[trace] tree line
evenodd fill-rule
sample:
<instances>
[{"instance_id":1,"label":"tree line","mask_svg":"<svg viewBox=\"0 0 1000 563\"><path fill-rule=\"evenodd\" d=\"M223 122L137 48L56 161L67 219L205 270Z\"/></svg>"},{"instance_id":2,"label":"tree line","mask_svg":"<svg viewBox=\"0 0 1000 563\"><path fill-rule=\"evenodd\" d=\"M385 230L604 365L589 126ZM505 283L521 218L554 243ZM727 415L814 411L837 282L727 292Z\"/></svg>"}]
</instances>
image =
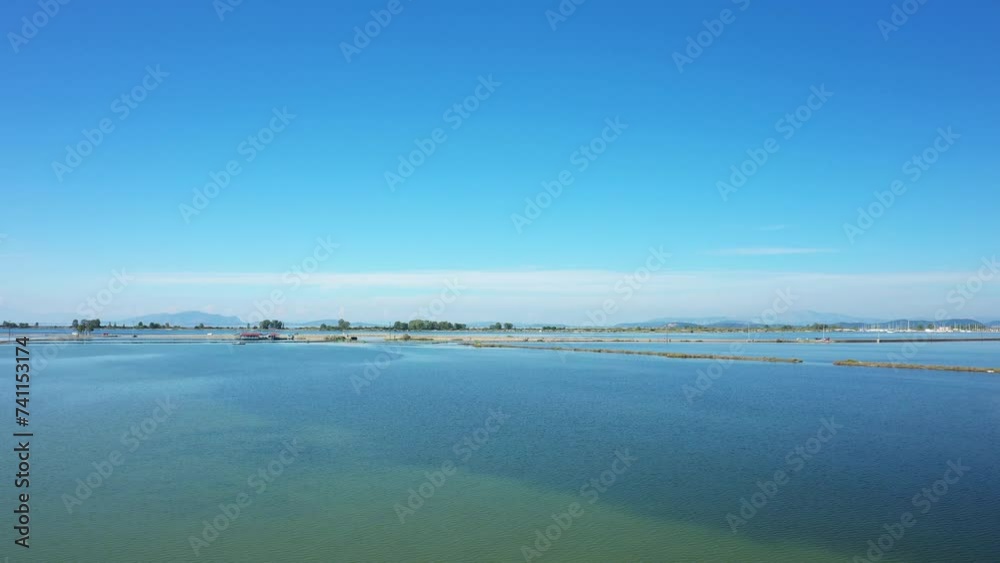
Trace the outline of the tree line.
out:
<instances>
[{"instance_id":1,"label":"tree line","mask_svg":"<svg viewBox=\"0 0 1000 563\"><path fill-rule=\"evenodd\" d=\"M351 328L351 323L343 319L339 319L336 325L327 325L326 323L322 323L319 328L320 330L324 331L343 330L347 330Z\"/></svg>"},{"instance_id":2,"label":"tree line","mask_svg":"<svg viewBox=\"0 0 1000 563\"><path fill-rule=\"evenodd\" d=\"M24 329L31 328L31 324L30 326L29 323L16 323L8 321L4 321L0 327L5 328L13 329L14 328ZM40 324L36 322L33 327L37 328Z\"/></svg>"},{"instance_id":3,"label":"tree line","mask_svg":"<svg viewBox=\"0 0 1000 563\"><path fill-rule=\"evenodd\" d=\"M409 331L423 331L446 330L466 330L468 325L460 323L454 323L447 321L439 321L415 319L407 322L401 321L397 321L390 327L394 330Z\"/></svg>"},{"instance_id":4,"label":"tree line","mask_svg":"<svg viewBox=\"0 0 1000 563\"><path fill-rule=\"evenodd\" d=\"M80 320L74 319L71 325L73 329L82 333L87 332L91 332L95 329L102 328L102 324L100 319L84 319Z\"/></svg>"}]
</instances>

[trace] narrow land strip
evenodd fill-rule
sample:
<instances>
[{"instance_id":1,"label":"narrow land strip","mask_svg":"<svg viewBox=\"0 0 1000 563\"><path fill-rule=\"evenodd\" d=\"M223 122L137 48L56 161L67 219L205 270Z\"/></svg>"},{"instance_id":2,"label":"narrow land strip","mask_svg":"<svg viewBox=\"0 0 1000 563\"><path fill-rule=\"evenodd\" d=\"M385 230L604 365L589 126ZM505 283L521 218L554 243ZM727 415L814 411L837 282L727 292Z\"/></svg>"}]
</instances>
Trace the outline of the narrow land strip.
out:
<instances>
[{"instance_id":1,"label":"narrow land strip","mask_svg":"<svg viewBox=\"0 0 1000 563\"><path fill-rule=\"evenodd\" d=\"M461 344L478 348L511 348L531 350L540 350L578 352L599 353L629 355L637 355L661 357L675 359L703 359L770 362L775 363L802 363L802 359L753 356L720 355L714 354L697 354L651 351L643 351L599 348L572 348L551 346L530 346L482 342L465 342Z\"/></svg>"},{"instance_id":2,"label":"narrow land strip","mask_svg":"<svg viewBox=\"0 0 1000 563\"><path fill-rule=\"evenodd\" d=\"M833 362L838 366L904 369L942 371L968 372L985 373L1000 373L1000 368L960 366L929 365L921 364L909 364L886 362L873 362L859 361L850 359Z\"/></svg>"}]
</instances>

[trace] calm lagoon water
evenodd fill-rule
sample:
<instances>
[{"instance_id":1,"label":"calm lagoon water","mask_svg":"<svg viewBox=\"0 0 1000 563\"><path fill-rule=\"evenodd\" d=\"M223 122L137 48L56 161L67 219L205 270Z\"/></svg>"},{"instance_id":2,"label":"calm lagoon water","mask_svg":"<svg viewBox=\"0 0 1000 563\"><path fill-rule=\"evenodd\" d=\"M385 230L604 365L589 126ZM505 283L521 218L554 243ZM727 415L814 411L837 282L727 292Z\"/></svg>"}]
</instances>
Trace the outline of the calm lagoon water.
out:
<instances>
[{"instance_id":1,"label":"calm lagoon water","mask_svg":"<svg viewBox=\"0 0 1000 563\"><path fill-rule=\"evenodd\" d=\"M36 365L32 382L32 549L7 548L12 561L525 561L523 546L541 549L541 561L849 561L909 511L917 522L884 554L883 561L999 561L1000 549L1000 376L843 368L828 365L826 355L861 358L856 344L843 354L826 346L796 346L815 355L802 365L735 363L693 397L699 373L713 362L530 350L476 349L448 345L218 344L88 344L63 345L46 365ZM928 344L914 361L998 365L1000 345ZM944 476L950 461L969 467L932 503L913 499ZM755 499L759 482L772 493L734 529L728 514L740 516L741 499ZM79 485L115 454L118 465L87 494ZM566 513L573 502L583 509L559 530L551 516ZM246 501L234 520L222 513L237 500ZM536 545L538 531L548 528L555 540ZM782 485L768 485L779 469L787 475ZM456 468L452 475L435 475L449 462ZM418 504L410 490L433 494ZM781 345L762 354L789 355Z\"/></svg>"}]
</instances>

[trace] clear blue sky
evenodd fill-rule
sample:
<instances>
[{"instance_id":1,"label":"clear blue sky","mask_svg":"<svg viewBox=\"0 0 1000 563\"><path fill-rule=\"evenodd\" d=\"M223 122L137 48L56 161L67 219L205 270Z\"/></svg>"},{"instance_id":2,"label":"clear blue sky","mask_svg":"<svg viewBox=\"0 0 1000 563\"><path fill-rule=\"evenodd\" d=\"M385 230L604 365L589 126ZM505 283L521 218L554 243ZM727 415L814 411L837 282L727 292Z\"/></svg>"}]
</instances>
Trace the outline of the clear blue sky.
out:
<instances>
[{"instance_id":1,"label":"clear blue sky","mask_svg":"<svg viewBox=\"0 0 1000 563\"><path fill-rule=\"evenodd\" d=\"M432 303L452 278L463 288L439 315L449 320L588 323L586 313L613 299L612 323L664 316L753 316L770 307L778 290L793 289L796 308L875 316L930 316L943 307L955 316L1000 317L1000 282L987 279L958 306L948 294L999 251L996 221L1000 203L995 167L1000 149L1000 36L995 31L1000 6L987 0L953 3L930 0L894 30L878 26L893 16L892 2L629 2L586 1L553 28L545 10L558 10L558 2L401 1L402 10L347 62L343 48L389 1L271 3L248 0L221 15L211 0L146 3L69 2L25 41L14 37L40 8L36 2L16 0L0 7L6 41L0 51L4 151L0 151L0 272L0 314L25 318L73 318L84 301L108 286L114 269L136 277L99 311L104 319L193 308L244 317L275 290L284 292L274 316L304 320L342 315L359 322L403 318ZM845 235L845 226L898 178L906 189L861 235ZM719 183L771 137L778 147L739 190L721 197ZM386 177L421 139L432 139L436 128L444 136L408 179L390 189ZM528 224L513 218L565 169L574 181ZM312 256L319 236L340 245L315 273L294 286L282 275ZM115 128L71 172L53 171L101 120ZM958 135L916 181L903 167L948 128ZM196 216L181 211L232 160L241 170ZM615 284L647 262L650 246L671 254L653 276L627 293ZM679 70L675 55L728 8L720 34ZM603 133L617 137L583 170L574 152ZM789 139L778 121L811 100L816 108ZM283 129L248 162L247 138L274 123ZM462 118L446 111L478 92L482 96ZM137 88L144 99L129 107L120 98ZM617 117L628 128L612 134L604 123ZM271 118L285 108L294 116L287 124ZM823 102L809 96L822 87L833 94Z\"/></svg>"}]
</instances>

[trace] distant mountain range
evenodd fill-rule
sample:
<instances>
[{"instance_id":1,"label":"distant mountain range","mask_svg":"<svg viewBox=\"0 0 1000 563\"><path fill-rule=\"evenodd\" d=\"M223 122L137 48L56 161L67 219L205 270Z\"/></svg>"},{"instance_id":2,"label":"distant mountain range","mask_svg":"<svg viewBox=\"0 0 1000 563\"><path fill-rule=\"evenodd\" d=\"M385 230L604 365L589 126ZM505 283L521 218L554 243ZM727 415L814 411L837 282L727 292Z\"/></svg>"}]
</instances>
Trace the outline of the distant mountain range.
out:
<instances>
[{"instance_id":1,"label":"distant mountain range","mask_svg":"<svg viewBox=\"0 0 1000 563\"><path fill-rule=\"evenodd\" d=\"M637 323L623 323L615 326L622 327L659 327L669 325L674 325L679 327L690 326L698 326L728 328L750 325L762 325L766 324L802 326L815 324L866 323L875 323L880 321L873 319L865 319L844 315L811 311L789 311L776 316L776 320L770 324L759 319L723 317L703 317L697 318L669 317L659 318Z\"/></svg>"},{"instance_id":2,"label":"distant mountain range","mask_svg":"<svg viewBox=\"0 0 1000 563\"><path fill-rule=\"evenodd\" d=\"M196 311L186 311L188 312L151 314L122 320L117 322L129 325L134 325L140 322L147 324L154 322L162 324L168 323L172 326L187 327L193 327L200 324L213 327L243 327L246 323L236 316L226 316Z\"/></svg>"},{"instance_id":3,"label":"distant mountain range","mask_svg":"<svg viewBox=\"0 0 1000 563\"><path fill-rule=\"evenodd\" d=\"M811 311L790 311L777 316L774 322L768 323L758 319L740 319L721 317L687 318L658 318L636 323L623 323L614 326L622 328L651 328L667 326L682 328L696 326L722 328L733 328L751 326L775 325L808 326L816 324L823 324L845 328L882 327L905 328L908 322L913 329L920 325L951 326L973 326L982 324L993 327L1000 326L1000 321L983 322L973 319L966 318L937 321L925 319L865 319L844 315Z\"/></svg>"}]
</instances>

